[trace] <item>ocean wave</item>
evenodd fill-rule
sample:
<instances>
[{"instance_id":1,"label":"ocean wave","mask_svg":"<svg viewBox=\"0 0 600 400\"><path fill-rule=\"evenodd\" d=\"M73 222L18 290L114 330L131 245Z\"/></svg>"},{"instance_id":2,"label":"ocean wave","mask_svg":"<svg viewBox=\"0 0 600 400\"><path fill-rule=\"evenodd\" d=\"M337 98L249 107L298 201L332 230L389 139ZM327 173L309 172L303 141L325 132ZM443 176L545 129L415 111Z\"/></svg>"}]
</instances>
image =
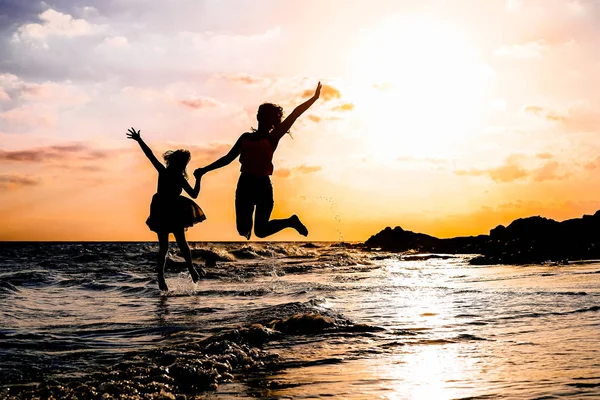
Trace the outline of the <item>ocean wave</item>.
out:
<instances>
[{"instance_id":1,"label":"ocean wave","mask_svg":"<svg viewBox=\"0 0 600 400\"><path fill-rule=\"evenodd\" d=\"M0 294L4 292L18 292L19 290L15 285L8 281L2 280L0 280Z\"/></svg>"},{"instance_id":2,"label":"ocean wave","mask_svg":"<svg viewBox=\"0 0 600 400\"><path fill-rule=\"evenodd\" d=\"M146 352L139 352L128 360L100 370L92 374L69 379L70 385L60 377L49 383L44 382L36 386L9 386L3 389L18 397L48 397L63 398L76 396L80 398L94 398L109 395L135 394L142 397L171 398L184 394L189 395L214 390L222 383L233 381L236 371L248 371L269 365L269 370L299 368L314 365L336 364L342 362L344 358L330 357L313 360L288 361L279 359L277 355L264 351L263 347L269 342L286 336L309 335L342 332L357 332L376 331L382 328L356 324L338 314L323 310L317 311L320 301L310 301L305 303L290 303L264 308L254 316L266 323L253 323L220 332L198 341L188 341ZM132 335L132 330L116 329L100 332L95 328L90 331L83 330L80 334L87 336L114 334L126 337Z\"/></svg>"},{"instance_id":3,"label":"ocean wave","mask_svg":"<svg viewBox=\"0 0 600 400\"><path fill-rule=\"evenodd\" d=\"M600 306L593 306L589 307L586 307L573 310L565 311L548 312L538 313L522 313L522 314L499 317L499 319L506 320L510 320L526 318L537 318L549 316L564 316L574 314L584 313L591 312L596 312L600 311Z\"/></svg>"},{"instance_id":4,"label":"ocean wave","mask_svg":"<svg viewBox=\"0 0 600 400\"><path fill-rule=\"evenodd\" d=\"M0 278L5 282L7 282L14 286L21 286L25 285L30 286L34 286L48 284L52 283L54 280L50 273L48 271L40 270L29 270L25 271L17 271L4 273L0 274Z\"/></svg>"}]
</instances>

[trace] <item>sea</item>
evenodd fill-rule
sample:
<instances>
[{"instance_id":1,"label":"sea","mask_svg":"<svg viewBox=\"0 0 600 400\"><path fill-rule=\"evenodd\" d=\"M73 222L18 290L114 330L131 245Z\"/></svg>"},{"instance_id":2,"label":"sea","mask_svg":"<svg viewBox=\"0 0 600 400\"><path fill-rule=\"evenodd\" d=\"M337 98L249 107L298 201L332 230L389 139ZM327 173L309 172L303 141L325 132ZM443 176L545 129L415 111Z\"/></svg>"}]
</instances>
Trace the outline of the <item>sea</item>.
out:
<instances>
[{"instance_id":1,"label":"sea","mask_svg":"<svg viewBox=\"0 0 600 400\"><path fill-rule=\"evenodd\" d=\"M324 398L343 399L508 399L600 398L600 261L583 261L564 264L470 266L470 255L396 253L368 250L356 243L332 242L268 242L190 243L196 266L206 272L197 284L192 283L176 245L172 242L166 272L169 292L159 291L154 271L157 243L22 243L0 242L0 398L138 399L237 399L241 398L288 399Z\"/></svg>"}]
</instances>

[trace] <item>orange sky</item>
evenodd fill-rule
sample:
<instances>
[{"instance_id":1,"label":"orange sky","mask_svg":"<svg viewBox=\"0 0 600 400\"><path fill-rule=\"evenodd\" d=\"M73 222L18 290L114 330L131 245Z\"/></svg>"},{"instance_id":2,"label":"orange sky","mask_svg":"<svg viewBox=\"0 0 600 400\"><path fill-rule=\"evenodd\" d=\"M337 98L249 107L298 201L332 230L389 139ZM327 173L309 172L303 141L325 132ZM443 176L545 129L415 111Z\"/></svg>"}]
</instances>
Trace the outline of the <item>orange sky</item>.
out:
<instances>
[{"instance_id":1,"label":"orange sky","mask_svg":"<svg viewBox=\"0 0 600 400\"><path fill-rule=\"evenodd\" d=\"M192 151L190 171L223 156L241 133L255 126L256 107L264 101L279 102L288 114L320 80L325 84L321 98L292 128L292 138L283 138L275 157L275 218L298 213L310 229L310 240L363 240L389 225L444 237L479 234L519 217L537 215L565 219L600 210L600 144L597 108L600 98L598 41L600 37L600 4L591 0L425 1L353 1L353 8L342 1L191 1L153 2L61 0L2 5L6 22L0 30L0 208L0 240L155 240L145 223L157 175L135 143L124 138L128 126L137 127L156 154L179 147ZM240 164L236 163L204 177L199 202L209 219L187 231L189 240L240 240L235 230L233 197ZM301 240L294 231L277 233L269 240Z\"/></svg>"}]
</instances>

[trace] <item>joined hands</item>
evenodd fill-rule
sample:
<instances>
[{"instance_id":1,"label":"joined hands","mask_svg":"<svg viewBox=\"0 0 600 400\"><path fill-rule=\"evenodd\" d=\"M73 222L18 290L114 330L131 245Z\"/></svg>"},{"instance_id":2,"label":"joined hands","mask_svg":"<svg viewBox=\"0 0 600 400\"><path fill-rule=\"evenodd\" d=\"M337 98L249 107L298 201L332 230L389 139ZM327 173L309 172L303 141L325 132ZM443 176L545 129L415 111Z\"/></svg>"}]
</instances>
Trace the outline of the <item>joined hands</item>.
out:
<instances>
[{"instance_id":1,"label":"joined hands","mask_svg":"<svg viewBox=\"0 0 600 400\"><path fill-rule=\"evenodd\" d=\"M200 179L206 172L204 168L196 168L198 169L194 170L193 174L196 179Z\"/></svg>"}]
</instances>

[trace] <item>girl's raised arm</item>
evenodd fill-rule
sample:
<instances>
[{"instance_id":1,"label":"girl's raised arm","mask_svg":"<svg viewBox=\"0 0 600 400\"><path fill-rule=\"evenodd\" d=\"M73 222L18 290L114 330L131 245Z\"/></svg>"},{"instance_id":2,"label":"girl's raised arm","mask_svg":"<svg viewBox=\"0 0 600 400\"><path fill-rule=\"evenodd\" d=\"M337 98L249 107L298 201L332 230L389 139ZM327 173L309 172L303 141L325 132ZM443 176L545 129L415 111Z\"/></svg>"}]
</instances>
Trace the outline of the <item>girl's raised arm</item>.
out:
<instances>
[{"instance_id":1,"label":"girl's raised arm","mask_svg":"<svg viewBox=\"0 0 600 400\"><path fill-rule=\"evenodd\" d=\"M136 141L137 141L144 153L151 162L156 169L156 170L160 172L165 169L164 165L156 158L152 151L148 146L142 139L140 134L140 130L136 131L133 127L128 130L127 137Z\"/></svg>"},{"instance_id":2,"label":"girl's raised arm","mask_svg":"<svg viewBox=\"0 0 600 400\"><path fill-rule=\"evenodd\" d=\"M287 133L298 117L306 111L319 98L322 85L319 81L316 89L314 95L310 99L296 107L288 117L280 124L274 128L271 134L276 141L278 141Z\"/></svg>"}]
</instances>

